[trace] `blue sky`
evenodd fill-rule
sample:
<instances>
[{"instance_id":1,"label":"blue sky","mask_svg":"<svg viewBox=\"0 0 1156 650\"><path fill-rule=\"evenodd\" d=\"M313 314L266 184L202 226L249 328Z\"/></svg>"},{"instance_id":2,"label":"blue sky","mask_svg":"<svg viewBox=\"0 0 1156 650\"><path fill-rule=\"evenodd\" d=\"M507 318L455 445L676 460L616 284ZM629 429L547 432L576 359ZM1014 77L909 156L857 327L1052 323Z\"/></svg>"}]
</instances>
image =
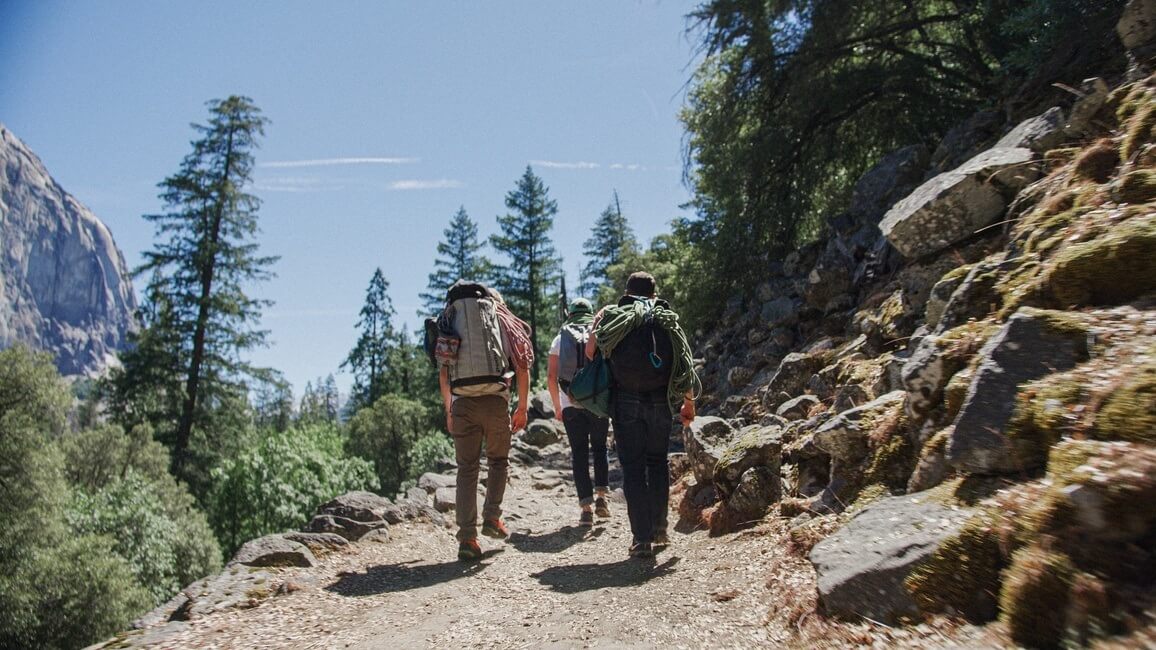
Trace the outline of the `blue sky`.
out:
<instances>
[{"instance_id":1,"label":"blue sky","mask_svg":"<svg viewBox=\"0 0 1156 650\"><path fill-rule=\"evenodd\" d=\"M188 124L206 121L205 101L234 94L250 95L271 121L257 156L254 191L261 199L262 252L281 256L276 277L253 292L277 303L264 315L272 345L251 355L255 362L283 370L299 396L306 381L334 372L357 338L355 323L372 272L381 266L400 319L416 329L419 291L424 290L442 232L459 206L464 206L485 236L495 231L495 216L506 212L504 198L529 163L560 206L552 235L570 281L576 284L583 240L617 189L624 212L643 241L665 231L690 196L681 182L682 128L676 119L693 66L695 45L684 33L692 1L625 0L571 2L234 2L0 0L0 120L40 156L56 180L107 223L132 267L153 243L153 230L140 216L161 209L155 184L176 171L194 135ZM349 386L348 374L337 374L339 385Z\"/></svg>"}]
</instances>

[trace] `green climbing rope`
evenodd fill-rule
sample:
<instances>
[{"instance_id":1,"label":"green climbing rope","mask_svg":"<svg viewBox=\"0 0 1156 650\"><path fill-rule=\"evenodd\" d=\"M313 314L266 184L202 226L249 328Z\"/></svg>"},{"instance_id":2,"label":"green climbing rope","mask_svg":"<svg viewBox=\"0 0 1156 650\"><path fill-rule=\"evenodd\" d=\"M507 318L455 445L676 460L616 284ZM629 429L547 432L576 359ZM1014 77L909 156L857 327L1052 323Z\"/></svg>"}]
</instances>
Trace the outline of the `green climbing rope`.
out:
<instances>
[{"instance_id":1,"label":"green climbing rope","mask_svg":"<svg viewBox=\"0 0 1156 650\"><path fill-rule=\"evenodd\" d=\"M701 394L701 382L694 369L690 346L678 321L678 314L651 300L638 300L623 306L611 306L606 308L594 333L600 350L606 359L612 359L613 350L628 333L642 324L648 313L652 314L653 321L667 331L671 339L674 356L668 392L668 400L673 410L678 410L686 393L690 391L695 399Z\"/></svg>"}]
</instances>

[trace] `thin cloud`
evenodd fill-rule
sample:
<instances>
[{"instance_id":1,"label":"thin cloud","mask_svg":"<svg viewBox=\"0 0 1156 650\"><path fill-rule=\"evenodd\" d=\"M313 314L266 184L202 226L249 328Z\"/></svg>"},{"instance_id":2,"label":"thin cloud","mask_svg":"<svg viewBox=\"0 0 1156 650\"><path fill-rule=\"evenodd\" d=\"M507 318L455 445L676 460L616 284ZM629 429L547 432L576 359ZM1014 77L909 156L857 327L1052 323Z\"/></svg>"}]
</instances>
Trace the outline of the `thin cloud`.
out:
<instances>
[{"instance_id":1,"label":"thin cloud","mask_svg":"<svg viewBox=\"0 0 1156 650\"><path fill-rule=\"evenodd\" d=\"M400 180L389 184L388 189L395 191L418 190L449 189L459 188L463 187L463 183L457 180L445 179L439 179L435 180Z\"/></svg>"},{"instance_id":2,"label":"thin cloud","mask_svg":"<svg viewBox=\"0 0 1156 650\"><path fill-rule=\"evenodd\" d=\"M610 165L610 169L616 170L639 171L645 171L646 167L642 165L638 164L631 164L615 163Z\"/></svg>"},{"instance_id":3,"label":"thin cloud","mask_svg":"<svg viewBox=\"0 0 1156 650\"><path fill-rule=\"evenodd\" d=\"M278 161L261 163L257 166L268 168L288 168L351 165L391 165L408 164L418 162L417 158L389 157L349 157L345 158L314 159L304 160Z\"/></svg>"},{"instance_id":4,"label":"thin cloud","mask_svg":"<svg viewBox=\"0 0 1156 650\"><path fill-rule=\"evenodd\" d=\"M555 161L533 160L530 164L542 167L556 169L597 169L601 167L598 163L588 162L559 162Z\"/></svg>"},{"instance_id":5,"label":"thin cloud","mask_svg":"<svg viewBox=\"0 0 1156 650\"><path fill-rule=\"evenodd\" d=\"M314 177L272 177L258 180L254 185L254 189L258 191L271 192L304 193L311 192L332 191L344 189L343 186Z\"/></svg>"}]
</instances>

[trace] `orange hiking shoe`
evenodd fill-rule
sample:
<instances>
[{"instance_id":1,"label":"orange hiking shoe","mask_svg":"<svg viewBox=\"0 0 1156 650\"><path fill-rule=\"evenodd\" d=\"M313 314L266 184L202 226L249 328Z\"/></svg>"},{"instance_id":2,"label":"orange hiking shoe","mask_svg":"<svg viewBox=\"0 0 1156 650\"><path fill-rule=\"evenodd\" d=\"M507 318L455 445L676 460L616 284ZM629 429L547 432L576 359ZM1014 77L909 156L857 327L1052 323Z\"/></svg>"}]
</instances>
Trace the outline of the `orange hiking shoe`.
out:
<instances>
[{"instance_id":1,"label":"orange hiking shoe","mask_svg":"<svg viewBox=\"0 0 1156 650\"><path fill-rule=\"evenodd\" d=\"M506 539L509 534L503 522L499 519L490 519L484 521L481 530L481 534L491 538L502 539Z\"/></svg>"},{"instance_id":2,"label":"orange hiking shoe","mask_svg":"<svg viewBox=\"0 0 1156 650\"><path fill-rule=\"evenodd\" d=\"M465 540L459 543L458 558L461 561L474 561L482 558L482 552L479 544L476 539Z\"/></svg>"}]
</instances>

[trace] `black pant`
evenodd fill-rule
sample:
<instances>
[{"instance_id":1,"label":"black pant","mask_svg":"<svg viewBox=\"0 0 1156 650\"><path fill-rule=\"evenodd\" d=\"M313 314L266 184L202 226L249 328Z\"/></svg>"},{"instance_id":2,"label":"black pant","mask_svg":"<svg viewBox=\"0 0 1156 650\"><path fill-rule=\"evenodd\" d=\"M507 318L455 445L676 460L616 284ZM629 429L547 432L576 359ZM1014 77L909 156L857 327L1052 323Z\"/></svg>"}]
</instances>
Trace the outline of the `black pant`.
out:
<instances>
[{"instance_id":1,"label":"black pant","mask_svg":"<svg viewBox=\"0 0 1156 650\"><path fill-rule=\"evenodd\" d=\"M665 395L642 396L618 391L614 396L612 411L617 452L623 470L623 484L632 534L636 542L651 543L656 530L666 530L669 495L669 468L667 454L672 425L672 414Z\"/></svg>"},{"instance_id":2,"label":"black pant","mask_svg":"<svg viewBox=\"0 0 1156 650\"><path fill-rule=\"evenodd\" d=\"M593 503L594 488L608 488L607 438L609 425L609 419L598 417L584 409L569 407L563 410L563 420L572 452L572 467L576 490L581 506ZM590 458L593 454L593 466L594 478L592 484L590 474Z\"/></svg>"}]
</instances>

